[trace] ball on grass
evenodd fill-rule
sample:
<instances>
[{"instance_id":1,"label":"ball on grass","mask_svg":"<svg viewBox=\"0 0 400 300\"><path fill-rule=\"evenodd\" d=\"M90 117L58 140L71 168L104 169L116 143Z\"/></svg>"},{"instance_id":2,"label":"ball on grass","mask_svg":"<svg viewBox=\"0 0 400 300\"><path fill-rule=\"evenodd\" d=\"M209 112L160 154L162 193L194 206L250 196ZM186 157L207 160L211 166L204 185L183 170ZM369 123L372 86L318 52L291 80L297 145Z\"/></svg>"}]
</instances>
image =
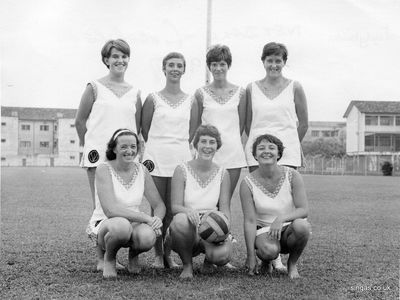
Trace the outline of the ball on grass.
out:
<instances>
[{"instance_id":1,"label":"ball on grass","mask_svg":"<svg viewBox=\"0 0 400 300\"><path fill-rule=\"evenodd\" d=\"M206 213L205 213L201 219L200 224L198 230L200 237L204 240L211 243L224 241L228 237L229 231L229 223L228 219L224 213L217 211L211 211Z\"/></svg>"}]
</instances>

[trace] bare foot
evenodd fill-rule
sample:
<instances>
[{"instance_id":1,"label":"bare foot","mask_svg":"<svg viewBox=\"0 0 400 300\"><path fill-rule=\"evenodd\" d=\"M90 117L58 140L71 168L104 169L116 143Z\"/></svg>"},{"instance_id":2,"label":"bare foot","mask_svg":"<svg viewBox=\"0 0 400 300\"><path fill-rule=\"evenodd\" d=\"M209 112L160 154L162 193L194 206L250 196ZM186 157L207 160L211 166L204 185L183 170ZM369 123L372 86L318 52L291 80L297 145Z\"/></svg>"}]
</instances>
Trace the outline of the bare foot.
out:
<instances>
[{"instance_id":1,"label":"bare foot","mask_svg":"<svg viewBox=\"0 0 400 300\"><path fill-rule=\"evenodd\" d=\"M139 258L140 257L136 256L132 258L129 258L128 265L127 270L128 268L128 272L132 274L138 274L140 273L142 269L139 263Z\"/></svg>"},{"instance_id":2,"label":"bare foot","mask_svg":"<svg viewBox=\"0 0 400 300\"><path fill-rule=\"evenodd\" d=\"M183 267L183 270L180 275L179 278L185 280L189 280L193 279L193 269L191 265L189 266Z\"/></svg>"},{"instance_id":3,"label":"bare foot","mask_svg":"<svg viewBox=\"0 0 400 300\"><path fill-rule=\"evenodd\" d=\"M116 278L117 276L116 265L116 261L114 260L110 261L104 260L104 264L103 275L104 278Z\"/></svg>"},{"instance_id":4,"label":"bare foot","mask_svg":"<svg viewBox=\"0 0 400 300\"><path fill-rule=\"evenodd\" d=\"M290 279L295 279L300 278L300 276L298 272L297 267L296 265L288 265L288 275Z\"/></svg>"},{"instance_id":5,"label":"bare foot","mask_svg":"<svg viewBox=\"0 0 400 300\"><path fill-rule=\"evenodd\" d=\"M164 268L164 261L163 256L156 256L154 261L152 265L153 268L155 268L159 269Z\"/></svg>"},{"instance_id":6,"label":"bare foot","mask_svg":"<svg viewBox=\"0 0 400 300\"><path fill-rule=\"evenodd\" d=\"M104 267L104 259L99 259L97 263L96 270L99 271L103 271ZM125 266L121 264L117 261L116 264L116 270L125 270Z\"/></svg>"},{"instance_id":7,"label":"bare foot","mask_svg":"<svg viewBox=\"0 0 400 300\"><path fill-rule=\"evenodd\" d=\"M285 273L287 272L287 267L284 265L283 264L281 260L281 256L279 254L278 257L274 260L272 260L272 265L274 269L280 272Z\"/></svg>"},{"instance_id":8,"label":"bare foot","mask_svg":"<svg viewBox=\"0 0 400 300\"><path fill-rule=\"evenodd\" d=\"M230 270L234 270L238 268L236 267L230 263L228 263L223 266L224 267Z\"/></svg>"},{"instance_id":9,"label":"bare foot","mask_svg":"<svg viewBox=\"0 0 400 300\"><path fill-rule=\"evenodd\" d=\"M175 262L172 258L173 257L168 256L170 257L165 257L165 260L167 264L169 267L170 268L180 268L181 266Z\"/></svg>"},{"instance_id":10,"label":"bare foot","mask_svg":"<svg viewBox=\"0 0 400 300\"><path fill-rule=\"evenodd\" d=\"M261 266L260 272L265 273L269 275L272 275L272 269L273 271L272 262L270 261L262 261Z\"/></svg>"},{"instance_id":11,"label":"bare foot","mask_svg":"<svg viewBox=\"0 0 400 300\"><path fill-rule=\"evenodd\" d=\"M214 270L214 265L211 263L206 259L205 258L202 266L200 270L200 273L205 274L211 274Z\"/></svg>"}]
</instances>

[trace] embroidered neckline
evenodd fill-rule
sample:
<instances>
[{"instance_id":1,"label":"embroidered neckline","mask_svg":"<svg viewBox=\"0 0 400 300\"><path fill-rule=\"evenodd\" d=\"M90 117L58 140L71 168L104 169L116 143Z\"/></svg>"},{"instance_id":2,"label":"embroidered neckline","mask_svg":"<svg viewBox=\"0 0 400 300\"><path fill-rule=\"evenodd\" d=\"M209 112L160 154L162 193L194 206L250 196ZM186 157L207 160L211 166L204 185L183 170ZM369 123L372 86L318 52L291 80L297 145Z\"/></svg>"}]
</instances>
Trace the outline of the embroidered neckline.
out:
<instances>
[{"instance_id":1,"label":"embroidered neckline","mask_svg":"<svg viewBox=\"0 0 400 300\"><path fill-rule=\"evenodd\" d=\"M194 178L201 188L206 188L214 179L218 173L221 167L219 166L214 167L214 169L208 178L204 181L200 178L200 177L191 166L187 163L185 163L186 167L189 171L193 178Z\"/></svg>"},{"instance_id":2,"label":"embroidered neckline","mask_svg":"<svg viewBox=\"0 0 400 300\"><path fill-rule=\"evenodd\" d=\"M287 172L284 166L283 168L283 174L280 179L278 183L274 188L274 191L272 192L270 191L262 184L251 174L249 174L249 179L265 194L271 198L275 198L278 195L285 180Z\"/></svg>"},{"instance_id":3,"label":"embroidered neckline","mask_svg":"<svg viewBox=\"0 0 400 300\"><path fill-rule=\"evenodd\" d=\"M133 87L131 86L125 86L127 87L113 85L108 82L105 82L97 81L105 87L111 92L118 98L121 98L130 91Z\"/></svg>"},{"instance_id":4,"label":"embroidered neckline","mask_svg":"<svg viewBox=\"0 0 400 300\"><path fill-rule=\"evenodd\" d=\"M229 90L229 91L226 95L220 96L215 93L209 86L205 86L204 88L203 86L204 91L214 100L218 103L222 105L225 104L235 95L239 88L239 86L237 86L233 89Z\"/></svg>"},{"instance_id":5,"label":"embroidered neckline","mask_svg":"<svg viewBox=\"0 0 400 300\"><path fill-rule=\"evenodd\" d=\"M176 103L171 102L170 100L159 92L156 92L157 95L165 102L170 106L175 109L181 105L188 97L189 95L184 94Z\"/></svg>"},{"instance_id":6,"label":"embroidered neckline","mask_svg":"<svg viewBox=\"0 0 400 300\"><path fill-rule=\"evenodd\" d=\"M280 96L283 92L284 91L288 88L292 81L293 80L289 80L288 84L280 90L279 90L277 94L274 94L273 98L270 93L269 95L270 90L269 90L261 84L261 81L257 81L255 82L258 87L260 90L267 98L268 99L272 101L273 100Z\"/></svg>"},{"instance_id":7,"label":"embroidered neckline","mask_svg":"<svg viewBox=\"0 0 400 300\"><path fill-rule=\"evenodd\" d=\"M108 164L108 166L111 172L115 177L127 190L131 188L136 180L136 179L138 175L139 171L138 167L136 163L134 163L134 168L133 172L132 177L129 181L130 182L125 182L124 180L111 165L112 164Z\"/></svg>"}]
</instances>

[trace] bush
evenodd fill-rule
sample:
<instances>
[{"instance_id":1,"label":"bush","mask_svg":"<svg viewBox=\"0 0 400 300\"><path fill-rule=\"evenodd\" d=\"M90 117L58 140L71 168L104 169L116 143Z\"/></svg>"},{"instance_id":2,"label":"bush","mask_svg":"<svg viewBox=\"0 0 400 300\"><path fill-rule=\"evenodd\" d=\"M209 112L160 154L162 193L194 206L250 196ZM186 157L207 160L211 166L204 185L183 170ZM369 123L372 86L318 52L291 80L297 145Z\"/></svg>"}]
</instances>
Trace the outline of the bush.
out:
<instances>
[{"instance_id":1,"label":"bush","mask_svg":"<svg viewBox=\"0 0 400 300\"><path fill-rule=\"evenodd\" d=\"M382 164L381 169L381 170L384 176L390 176L392 175L393 167L392 163L388 161L386 161Z\"/></svg>"}]
</instances>

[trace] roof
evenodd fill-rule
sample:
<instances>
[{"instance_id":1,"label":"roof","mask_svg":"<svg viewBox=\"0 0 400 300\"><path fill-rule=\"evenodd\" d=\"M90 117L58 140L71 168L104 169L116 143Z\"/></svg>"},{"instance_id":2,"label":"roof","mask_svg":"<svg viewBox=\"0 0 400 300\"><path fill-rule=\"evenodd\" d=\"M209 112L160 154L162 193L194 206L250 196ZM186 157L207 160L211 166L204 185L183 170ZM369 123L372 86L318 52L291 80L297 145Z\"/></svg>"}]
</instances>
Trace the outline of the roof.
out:
<instances>
[{"instance_id":1,"label":"roof","mask_svg":"<svg viewBox=\"0 0 400 300\"><path fill-rule=\"evenodd\" d=\"M400 114L400 101L362 101L354 100L352 101L351 101L343 117L346 118L349 114L354 105L355 106L356 106L358 110L362 113L375 113L379 114L383 113L392 114Z\"/></svg>"},{"instance_id":2,"label":"roof","mask_svg":"<svg viewBox=\"0 0 400 300\"><path fill-rule=\"evenodd\" d=\"M332 121L309 121L308 124L309 128L314 127L330 127L328 128L337 127L344 127L346 126L346 122L342 122L336 121L338 122Z\"/></svg>"},{"instance_id":3,"label":"roof","mask_svg":"<svg viewBox=\"0 0 400 300\"><path fill-rule=\"evenodd\" d=\"M18 117L18 119L29 120L55 120L64 118L69 119L75 119L76 114L77 110L75 109L50 108L25 107L15 107L1 106L1 116L8 117ZM15 116L15 112L17 113Z\"/></svg>"}]
</instances>

